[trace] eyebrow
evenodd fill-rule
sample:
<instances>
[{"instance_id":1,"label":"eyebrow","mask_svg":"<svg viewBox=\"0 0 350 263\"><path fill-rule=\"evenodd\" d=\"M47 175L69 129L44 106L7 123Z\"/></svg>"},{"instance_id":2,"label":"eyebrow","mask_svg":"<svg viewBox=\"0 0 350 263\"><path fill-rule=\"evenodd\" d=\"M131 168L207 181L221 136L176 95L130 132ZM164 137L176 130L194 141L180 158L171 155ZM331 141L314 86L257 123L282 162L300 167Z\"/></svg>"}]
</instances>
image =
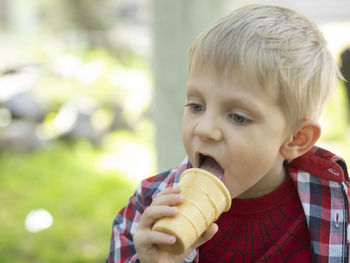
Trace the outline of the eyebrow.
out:
<instances>
[{"instance_id":1,"label":"eyebrow","mask_svg":"<svg viewBox=\"0 0 350 263\"><path fill-rule=\"evenodd\" d=\"M190 84L186 85L186 95L187 97L196 96L202 96L199 87L198 89L195 85L191 85Z\"/></svg>"},{"instance_id":2,"label":"eyebrow","mask_svg":"<svg viewBox=\"0 0 350 263\"><path fill-rule=\"evenodd\" d=\"M222 102L226 105L230 105L231 108L241 108L245 109L249 112L253 114L255 116L262 116L263 114L263 107L258 103L256 101L249 98L241 97L228 97Z\"/></svg>"}]
</instances>

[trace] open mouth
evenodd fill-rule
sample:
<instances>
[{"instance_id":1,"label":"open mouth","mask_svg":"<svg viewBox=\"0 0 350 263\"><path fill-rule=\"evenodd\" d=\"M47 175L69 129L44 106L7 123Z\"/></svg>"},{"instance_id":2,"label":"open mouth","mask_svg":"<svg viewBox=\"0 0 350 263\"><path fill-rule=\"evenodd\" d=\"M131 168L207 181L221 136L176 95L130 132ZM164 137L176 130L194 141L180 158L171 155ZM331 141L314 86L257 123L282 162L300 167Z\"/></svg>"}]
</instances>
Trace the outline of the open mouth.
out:
<instances>
[{"instance_id":1,"label":"open mouth","mask_svg":"<svg viewBox=\"0 0 350 263\"><path fill-rule=\"evenodd\" d=\"M214 158L203 154L199 154L199 168L200 168L212 173L222 181L224 181L224 170L220 165Z\"/></svg>"}]
</instances>

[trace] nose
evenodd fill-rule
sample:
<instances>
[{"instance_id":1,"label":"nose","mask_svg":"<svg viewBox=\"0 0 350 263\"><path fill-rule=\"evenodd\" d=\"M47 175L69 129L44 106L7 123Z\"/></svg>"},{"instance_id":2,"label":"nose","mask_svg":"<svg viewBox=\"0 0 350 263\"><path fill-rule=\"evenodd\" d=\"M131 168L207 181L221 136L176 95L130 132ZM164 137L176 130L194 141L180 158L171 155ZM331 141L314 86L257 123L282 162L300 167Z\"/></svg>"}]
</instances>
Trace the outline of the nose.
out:
<instances>
[{"instance_id":1,"label":"nose","mask_svg":"<svg viewBox=\"0 0 350 263\"><path fill-rule=\"evenodd\" d=\"M212 142L220 141L222 137L222 132L220 127L219 122L214 116L209 116L209 114L204 114L198 122L196 127L195 130L195 134L199 137L204 141L214 141Z\"/></svg>"}]
</instances>

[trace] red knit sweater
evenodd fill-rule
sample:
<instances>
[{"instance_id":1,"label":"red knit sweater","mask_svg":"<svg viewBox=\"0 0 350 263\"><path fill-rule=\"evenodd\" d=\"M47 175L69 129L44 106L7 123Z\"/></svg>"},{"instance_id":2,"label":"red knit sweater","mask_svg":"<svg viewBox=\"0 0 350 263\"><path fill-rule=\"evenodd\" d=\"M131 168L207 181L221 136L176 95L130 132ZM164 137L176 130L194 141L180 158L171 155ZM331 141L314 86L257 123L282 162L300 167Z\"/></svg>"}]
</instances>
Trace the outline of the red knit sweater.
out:
<instances>
[{"instance_id":1,"label":"red knit sweater","mask_svg":"<svg viewBox=\"0 0 350 263\"><path fill-rule=\"evenodd\" d=\"M200 262L304 262L311 262L311 249L309 233L303 209L296 190L291 179L289 177L279 188L272 192L261 197L245 199L233 199L231 209L222 215L217 221L219 229L216 235L210 240L200 247Z\"/></svg>"}]
</instances>

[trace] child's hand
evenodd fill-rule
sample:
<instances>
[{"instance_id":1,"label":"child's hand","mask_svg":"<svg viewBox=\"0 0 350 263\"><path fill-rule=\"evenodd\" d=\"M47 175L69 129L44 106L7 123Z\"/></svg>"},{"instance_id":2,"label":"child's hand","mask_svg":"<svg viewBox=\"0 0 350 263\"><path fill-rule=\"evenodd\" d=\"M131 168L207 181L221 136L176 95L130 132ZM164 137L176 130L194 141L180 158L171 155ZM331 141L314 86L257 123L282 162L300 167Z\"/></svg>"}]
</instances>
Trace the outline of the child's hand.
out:
<instances>
[{"instance_id":1,"label":"child's hand","mask_svg":"<svg viewBox=\"0 0 350 263\"><path fill-rule=\"evenodd\" d=\"M218 228L216 224L211 224L206 232L204 232L200 238L182 255L173 255L159 249L158 244L174 244L176 240L175 236L170 235L156 231L152 231L152 227L157 219L166 216L174 216L177 214L177 210L176 206L182 203L183 201L179 188L167 188L156 196L156 197L151 204L145 211L141 217L140 221L133 239L134 245L139 258L140 262L145 263L175 263L182 262L187 255L195 248L212 238L217 231Z\"/></svg>"}]
</instances>

